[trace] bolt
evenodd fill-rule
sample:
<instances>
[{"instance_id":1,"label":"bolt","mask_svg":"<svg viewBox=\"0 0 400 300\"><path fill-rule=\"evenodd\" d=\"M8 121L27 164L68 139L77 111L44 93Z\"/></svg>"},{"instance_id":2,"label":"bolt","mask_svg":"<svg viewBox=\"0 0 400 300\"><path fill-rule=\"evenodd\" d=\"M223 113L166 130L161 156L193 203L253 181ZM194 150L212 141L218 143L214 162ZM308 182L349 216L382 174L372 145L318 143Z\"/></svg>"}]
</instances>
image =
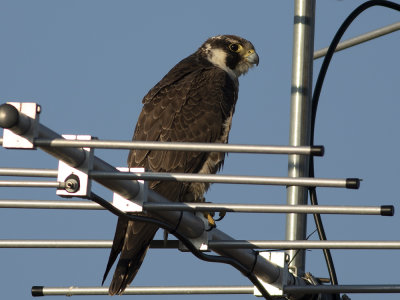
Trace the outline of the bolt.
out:
<instances>
[{"instance_id":1,"label":"bolt","mask_svg":"<svg viewBox=\"0 0 400 300\"><path fill-rule=\"evenodd\" d=\"M73 174L72 174L66 178L65 183L65 190L70 193L75 193L79 190L80 186L79 182L79 178L77 175Z\"/></svg>"},{"instance_id":2,"label":"bolt","mask_svg":"<svg viewBox=\"0 0 400 300\"><path fill-rule=\"evenodd\" d=\"M67 181L66 184L66 188L71 189L77 189L75 188L79 185L78 184L75 180L71 179Z\"/></svg>"}]
</instances>

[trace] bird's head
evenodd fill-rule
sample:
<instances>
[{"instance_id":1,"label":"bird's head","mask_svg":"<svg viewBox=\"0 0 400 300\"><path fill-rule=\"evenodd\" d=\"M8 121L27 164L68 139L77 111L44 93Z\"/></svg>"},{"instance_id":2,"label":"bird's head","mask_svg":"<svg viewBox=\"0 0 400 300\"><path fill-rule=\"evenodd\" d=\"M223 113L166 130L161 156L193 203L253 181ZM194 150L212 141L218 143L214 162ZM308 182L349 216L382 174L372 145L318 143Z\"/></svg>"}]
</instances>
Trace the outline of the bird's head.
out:
<instances>
[{"instance_id":1,"label":"bird's head","mask_svg":"<svg viewBox=\"0 0 400 300\"><path fill-rule=\"evenodd\" d=\"M197 50L213 64L225 70L232 78L236 78L243 74L247 73L250 68L259 63L259 57L254 48L252 43L241 37L233 35L218 35L210 38Z\"/></svg>"}]
</instances>

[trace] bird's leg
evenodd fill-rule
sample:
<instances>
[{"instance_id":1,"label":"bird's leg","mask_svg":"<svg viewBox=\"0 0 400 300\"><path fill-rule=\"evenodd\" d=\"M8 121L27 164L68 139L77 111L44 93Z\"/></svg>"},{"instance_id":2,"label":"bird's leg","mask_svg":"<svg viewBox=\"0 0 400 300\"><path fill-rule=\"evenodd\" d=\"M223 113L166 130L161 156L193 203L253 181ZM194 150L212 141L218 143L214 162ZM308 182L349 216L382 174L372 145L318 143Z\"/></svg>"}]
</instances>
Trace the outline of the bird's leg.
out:
<instances>
[{"instance_id":1,"label":"bird's leg","mask_svg":"<svg viewBox=\"0 0 400 300\"><path fill-rule=\"evenodd\" d=\"M214 217L214 213L204 212L203 214L206 219L207 219L208 223L211 228L210 227L210 231L211 229L216 227L216 225L215 221L213 217Z\"/></svg>"},{"instance_id":2,"label":"bird's leg","mask_svg":"<svg viewBox=\"0 0 400 300\"><path fill-rule=\"evenodd\" d=\"M203 212L203 216L207 219L208 225L211 227L207 230L210 230L216 227L216 226L215 222L213 218L214 216L214 212ZM205 197L201 196L203 197L196 198L195 202L199 202L202 203L206 202L206 201Z\"/></svg>"},{"instance_id":3,"label":"bird's leg","mask_svg":"<svg viewBox=\"0 0 400 300\"><path fill-rule=\"evenodd\" d=\"M167 247L168 237L168 231L166 230L164 230L163 237L163 244L165 248Z\"/></svg>"},{"instance_id":4,"label":"bird's leg","mask_svg":"<svg viewBox=\"0 0 400 300\"><path fill-rule=\"evenodd\" d=\"M211 228L211 229L216 227L216 222L220 221L225 217L226 213L225 211L221 211L223 212L219 212L219 217L216 219L214 219L215 213L213 212L205 212L203 213L205 218L207 219L208 223Z\"/></svg>"}]
</instances>

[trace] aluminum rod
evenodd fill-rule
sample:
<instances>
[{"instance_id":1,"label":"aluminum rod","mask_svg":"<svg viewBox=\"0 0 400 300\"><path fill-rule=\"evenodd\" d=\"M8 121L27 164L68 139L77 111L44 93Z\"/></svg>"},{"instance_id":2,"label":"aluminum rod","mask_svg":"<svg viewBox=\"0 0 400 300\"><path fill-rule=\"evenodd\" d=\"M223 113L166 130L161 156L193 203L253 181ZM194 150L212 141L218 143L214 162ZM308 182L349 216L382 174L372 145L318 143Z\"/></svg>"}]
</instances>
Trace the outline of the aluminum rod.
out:
<instances>
[{"instance_id":1,"label":"aluminum rod","mask_svg":"<svg viewBox=\"0 0 400 300\"><path fill-rule=\"evenodd\" d=\"M296 206L280 205L241 204L192 203L157 203L143 202L143 208L147 211L196 211L215 212L270 213L304 213L313 214L315 213L322 214L378 215L393 216L394 212L394 207L389 205L381 206L318 206L300 205ZM0 208L18 208L41 209L71 209L94 210L104 210L101 206L95 203L87 201L45 200L8 200L4 199L0 201Z\"/></svg>"},{"instance_id":2,"label":"aluminum rod","mask_svg":"<svg viewBox=\"0 0 400 300\"><path fill-rule=\"evenodd\" d=\"M322 293L326 294L347 293L400 293L400 284L384 285L376 285L370 284L372 285L335 285L307 286L284 286L283 289L284 293L293 294L315 294Z\"/></svg>"},{"instance_id":3,"label":"aluminum rod","mask_svg":"<svg viewBox=\"0 0 400 300\"><path fill-rule=\"evenodd\" d=\"M220 253L226 253L231 250L238 251L241 249L304 249L348 249L371 250L381 250L400 249L400 241L311 241L284 241L240 240L221 239L228 236L218 236L220 232L212 235L213 239L209 241L209 247L214 251ZM110 248L112 244L112 240L0 240L0 248L75 248L79 249L84 248ZM152 244L152 248L165 248L163 244L164 240L155 240ZM178 240L169 240L166 244L166 248L177 248ZM246 252L249 254L250 262L254 263L253 257L251 252Z\"/></svg>"},{"instance_id":4,"label":"aluminum rod","mask_svg":"<svg viewBox=\"0 0 400 300\"><path fill-rule=\"evenodd\" d=\"M324 154L324 150L323 146L315 146L311 147L307 146L300 147L288 146L260 145L228 144L204 143L174 142L130 141L108 140L97 140L85 141L58 139L49 140L37 139L33 142L36 146L57 147L86 147L108 149L133 149L156 150L194 151L202 151L207 152L211 151L216 152L244 153L267 154L296 154L321 156Z\"/></svg>"},{"instance_id":5,"label":"aluminum rod","mask_svg":"<svg viewBox=\"0 0 400 300\"><path fill-rule=\"evenodd\" d=\"M171 286L167 287L163 286L149 286L147 287L127 287L123 294L124 295L174 295L213 294L254 294L254 286ZM52 287L34 286L32 289L32 296L40 296L63 295L67 296L80 295L108 295L108 287Z\"/></svg>"},{"instance_id":6,"label":"aluminum rod","mask_svg":"<svg viewBox=\"0 0 400 300\"><path fill-rule=\"evenodd\" d=\"M46 188L62 188L66 187L64 182L46 181L11 181L5 180L7 181L0 181L0 187L25 187Z\"/></svg>"},{"instance_id":7,"label":"aluminum rod","mask_svg":"<svg viewBox=\"0 0 400 300\"><path fill-rule=\"evenodd\" d=\"M310 145L311 107L312 84L313 57L314 41L315 9L315 0L294 0L294 14L292 68L290 117L289 146L306 146ZM286 240L302 240L306 238L306 233L307 215L303 214L288 214L286 220ZM308 167L309 161L308 156L294 155L289 155L288 162L288 176L296 178L308 176ZM307 189L297 185L293 185L287 187L287 205L302 205L307 204ZM291 249L288 253L292 259L291 265L296 275L301 276L305 273L305 251L296 252Z\"/></svg>"},{"instance_id":8,"label":"aluminum rod","mask_svg":"<svg viewBox=\"0 0 400 300\"><path fill-rule=\"evenodd\" d=\"M92 248L109 248L113 245L111 240L0 240L0 248L74 248L79 249ZM177 249L179 245L179 240L170 240L166 241L162 240L152 240L150 247L153 248L173 248Z\"/></svg>"},{"instance_id":9,"label":"aluminum rod","mask_svg":"<svg viewBox=\"0 0 400 300\"><path fill-rule=\"evenodd\" d=\"M0 240L0 248L109 248L113 245L111 240Z\"/></svg>"},{"instance_id":10,"label":"aluminum rod","mask_svg":"<svg viewBox=\"0 0 400 300\"><path fill-rule=\"evenodd\" d=\"M0 168L0 176L12 176L33 177L54 177L56 178L58 174L58 170L52 169L43 169L23 168Z\"/></svg>"},{"instance_id":11,"label":"aluminum rod","mask_svg":"<svg viewBox=\"0 0 400 300\"><path fill-rule=\"evenodd\" d=\"M147 286L145 287L129 287L125 290L124 295L178 295L201 294L254 294L254 286L172 286L168 287L164 286ZM284 286L283 290L285 294L317 294L321 293L325 294L348 293L400 293L400 285L396 284L390 285L339 285L333 286L329 285L313 286ZM32 296L43 296L62 295L66 296L83 295L108 295L108 287L54 287L34 286L32 289Z\"/></svg>"},{"instance_id":12,"label":"aluminum rod","mask_svg":"<svg viewBox=\"0 0 400 300\"><path fill-rule=\"evenodd\" d=\"M167 173L145 172L144 173L104 172L92 171L90 173L90 177L98 179L103 178L145 180L159 180L168 181L191 182L227 183L234 184L244 184L265 185L302 186L306 187L310 186L321 187L350 188L358 188L359 179L335 179L317 178L299 177L295 178L281 177L253 176L237 175L223 175L201 174L173 173Z\"/></svg>"},{"instance_id":13,"label":"aluminum rod","mask_svg":"<svg viewBox=\"0 0 400 300\"><path fill-rule=\"evenodd\" d=\"M275 241L245 240L241 241L237 240L233 241L209 241L209 247L215 251L221 248L232 248L236 249L240 248L245 249L400 249L400 241L307 241Z\"/></svg>"},{"instance_id":14,"label":"aluminum rod","mask_svg":"<svg viewBox=\"0 0 400 300\"><path fill-rule=\"evenodd\" d=\"M344 41L338 44L338 45L335 50L335 52L337 52L348 48L368 41L382 36L391 33L395 31L400 30L400 22L397 22L369 32ZM328 48L328 47L321 49L314 52L313 58L316 59L320 58L326 55Z\"/></svg>"},{"instance_id":15,"label":"aluminum rod","mask_svg":"<svg viewBox=\"0 0 400 300\"><path fill-rule=\"evenodd\" d=\"M104 208L98 204L90 201L79 201L57 200L14 200L2 199L0 202L0 208L13 208L36 209L68 209L91 210L104 210Z\"/></svg>"},{"instance_id":16,"label":"aluminum rod","mask_svg":"<svg viewBox=\"0 0 400 300\"><path fill-rule=\"evenodd\" d=\"M316 206L300 205L296 206L282 205L270 205L248 204L225 204L203 203L172 203L168 204L148 203L144 203L144 209L148 211L159 210L175 210L194 211L217 212L235 212L258 213L303 213L312 214L316 213L321 214L347 214L376 215L380 215L384 214L391 215L394 209L392 206L383 206L379 207L365 206Z\"/></svg>"},{"instance_id":17,"label":"aluminum rod","mask_svg":"<svg viewBox=\"0 0 400 300\"><path fill-rule=\"evenodd\" d=\"M166 173L146 172L142 173L111 171L90 171L89 176L94 179L102 181L109 179L152 180L174 181L185 182L200 182L219 183L242 184L269 185L281 185L285 186L289 185L306 186L348 188L358 188L359 183L359 179L337 179L315 178L296 178L278 177L256 176L237 175L203 174L173 173ZM42 169L3 168L0 168L0 176L13 176L36 177L57 177L58 170Z\"/></svg>"}]
</instances>

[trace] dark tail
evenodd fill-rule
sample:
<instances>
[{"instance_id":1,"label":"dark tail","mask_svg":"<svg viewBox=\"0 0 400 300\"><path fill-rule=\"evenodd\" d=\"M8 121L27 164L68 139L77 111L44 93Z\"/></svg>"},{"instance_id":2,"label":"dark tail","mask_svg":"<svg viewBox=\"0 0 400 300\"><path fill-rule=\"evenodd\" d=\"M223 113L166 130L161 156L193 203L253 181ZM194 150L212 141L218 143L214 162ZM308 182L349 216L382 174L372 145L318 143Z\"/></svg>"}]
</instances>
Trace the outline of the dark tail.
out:
<instances>
[{"instance_id":1,"label":"dark tail","mask_svg":"<svg viewBox=\"0 0 400 300\"><path fill-rule=\"evenodd\" d=\"M128 221L126 218L119 217L117 226L108 262L102 284L104 282L109 272L119 253L121 253L119 260L114 273L112 281L109 287L109 295L121 294L132 281L137 273L143 261L148 248L158 228L158 227L147 223Z\"/></svg>"}]
</instances>

